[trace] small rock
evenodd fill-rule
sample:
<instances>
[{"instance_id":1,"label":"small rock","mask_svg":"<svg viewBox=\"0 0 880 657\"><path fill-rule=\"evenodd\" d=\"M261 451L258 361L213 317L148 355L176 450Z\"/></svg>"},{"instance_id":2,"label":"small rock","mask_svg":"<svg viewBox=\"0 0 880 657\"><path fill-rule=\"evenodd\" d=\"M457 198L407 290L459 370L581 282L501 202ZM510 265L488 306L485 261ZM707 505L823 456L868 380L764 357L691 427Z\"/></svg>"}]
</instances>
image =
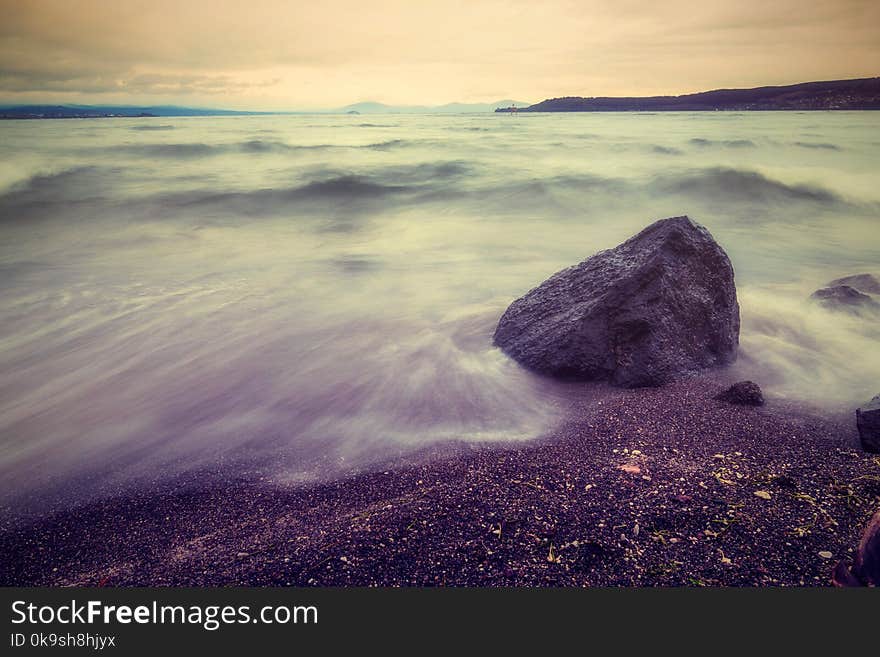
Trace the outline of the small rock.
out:
<instances>
[{"instance_id":1,"label":"small rock","mask_svg":"<svg viewBox=\"0 0 880 657\"><path fill-rule=\"evenodd\" d=\"M876 453L880 453L880 395L874 397L871 401L856 410L856 419L862 448L867 452Z\"/></svg>"},{"instance_id":2,"label":"small rock","mask_svg":"<svg viewBox=\"0 0 880 657\"><path fill-rule=\"evenodd\" d=\"M871 274L865 273L863 274L853 275L833 280L826 284L826 287L832 287L844 285L855 289L861 292L869 294L880 294L880 280Z\"/></svg>"},{"instance_id":3,"label":"small rock","mask_svg":"<svg viewBox=\"0 0 880 657\"><path fill-rule=\"evenodd\" d=\"M874 515L865 530L857 550L856 563L856 569L860 577L865 581L876 586L880 586L880 509Z\"/></svg>"},{"instance_id":4,"label":"small rock","mask_svg":"<svg viewBox=\"0 0 880 657\"><path fill-rule=\"evenodd\" d=\"M864 531L856 551L856 555L851 569L845 561L837 562L832 575L832 583L839 587L880 586L880 509L872 517Z\"/></svg>"},{"instance_id":5,"label":"small rock","mask_svg":"<svg viewBox=\"0 0 880 657\"><path fill-rule=\"evenodd\" d=\"M866 312L880 312L880 304L871 297L847 285L838 285L833 287L824 288L816 291L810 296L811 300L816 302L825 309L835 311L843 311L855 314Z\"/></svg>"},{"instance_id":6,"label":"small rock","mask_svg":"<svg viewBox=\"0 0 880 657\"><path fill-rule=\"evenodd\" d=\"M764 404L764 400L762 392L760 388L756 383L747 380L736 383L726 390L716 396L716 399L733 404L741 405L760 406Z\"/></svg>"},{"instance_id":7,"label":"small rock","mask_svg":"<svg viewBox=\"0 0 880 657\"><path fill-rule=\"evenodd\" d=\"M830 559L833 557L833 553L829 551L819 551L818 554L821 558L826 559Z\"/></svg>"},{"instance_id":8,"label":"small rock","mask_svg":"<svg viewBox=\"0 0 880 657\"><path fill-rule=\"evenodd\" d=\"M832 574L832 582L835 586L842 587L857 587L865 585L852 572L845 562L840 560L836 565Z\"/></svg>"}]
</instances>

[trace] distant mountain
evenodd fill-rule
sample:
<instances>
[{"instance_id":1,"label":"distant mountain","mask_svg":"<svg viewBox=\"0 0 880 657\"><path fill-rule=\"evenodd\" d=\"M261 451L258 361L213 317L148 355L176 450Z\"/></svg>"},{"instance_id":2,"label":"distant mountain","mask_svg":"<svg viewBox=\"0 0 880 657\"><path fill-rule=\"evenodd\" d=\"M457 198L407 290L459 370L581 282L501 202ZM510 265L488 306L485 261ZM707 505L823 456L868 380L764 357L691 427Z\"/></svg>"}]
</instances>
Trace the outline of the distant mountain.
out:
<instances>
[{"instance_id":1,"label":"distant mountain","mask_svg":"<svg viewBox=\"0 0 880 657\"><path fill-rule=\"evenodd\" d=\"M92 118L129 117L173 117L196 116L221 116L267 114L264 112L241 111L203 108L194 108L175 106L147 106L59 105L7 105L0 107L0 119Z\"/></svg>"},{"instance_id":2,"label":"distant mountain","mask_svg":"<svg viewBox=\"0 0 880 657\"><path fill-rule=\"evenodd\" d=\"M268 112L231 110L211 108L195 108L179 106L124 106L102 105L55 105L45 104L23 105L0 105L0 119L47 119L70 118L153 117L222 116L281 114L324 114L328 113L369 114L444 114L493 112L497 107L509 107L514 104L520 107L527 107L528 103L509 100L501 100L495 103L451 103L437 106L415 105L395 106L374 102L362 102L331 110L312 110L303 112L287 111Z\"/></svg>"},{"instance_id":3,"label":"distant mountain","mask_svg":"<svg viewBox=\"0 0 880 657\"><path fill-rule=\"evenodd\" d=\"M713 110L734 111L788 110L880 110L880 77L860 79L814 82L783 86L772 86L747 89L724 89L677 96L627 97L569 97L549 99L517 110L523 112L683 111L709 111ZM496 112L514 111L509 108L498 108Z\"/></svg>"},{"instance_id":4,"label":"distant mountain","mask_svg":"<svg viewBox=\"0 0 880 657\"><path fill-rule=\"evenodd\" d=\"M447 114L492 112L501 107L509 107L513 105L525 107L529 104L510 100L500 100L494 103L450 103L436 106L408 105L394 106L376 102L360 102L337 109L337 113L377 114Z\"/></svg>"}]
</instances>

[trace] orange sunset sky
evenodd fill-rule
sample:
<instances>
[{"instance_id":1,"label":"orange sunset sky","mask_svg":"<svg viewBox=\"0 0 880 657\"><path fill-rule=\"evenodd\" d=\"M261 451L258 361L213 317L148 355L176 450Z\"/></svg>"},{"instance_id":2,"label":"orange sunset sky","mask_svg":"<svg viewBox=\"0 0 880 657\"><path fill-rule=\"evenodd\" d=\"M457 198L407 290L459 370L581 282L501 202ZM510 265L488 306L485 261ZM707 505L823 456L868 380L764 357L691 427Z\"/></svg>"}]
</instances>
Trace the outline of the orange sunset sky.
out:
<instances>
[{"instance_id":1,"label":"orange sunset sky","mask_svg":"<svg viewBox=\"0 0 880 657\"><path fill-rule=\"evenodd\" d=\"M562 95L647 95L880 75L880 3L876 0L759 0L719 1L667 0L661 3L626 0L547 1L493 0L325 0L321 2L190 0L184 1L0 0L0 103L54 102L159 104L168 103L262 109L305 109L338 106L367 99L396 104L438 104L448 102L490 102L507 97L531 102Z\"/></svg>"}]
</instances>

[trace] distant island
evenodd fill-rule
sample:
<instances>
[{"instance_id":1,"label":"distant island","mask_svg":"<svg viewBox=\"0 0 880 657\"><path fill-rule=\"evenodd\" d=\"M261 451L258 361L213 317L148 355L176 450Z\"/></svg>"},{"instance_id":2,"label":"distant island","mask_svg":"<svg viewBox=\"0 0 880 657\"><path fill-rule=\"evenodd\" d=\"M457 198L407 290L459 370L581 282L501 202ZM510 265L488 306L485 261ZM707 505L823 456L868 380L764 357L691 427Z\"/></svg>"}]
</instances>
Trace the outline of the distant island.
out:
<instances>
[{"instance_id":1,"label":"distant island","mask_svg":"<svg viewBox=\"0 0 880 657\"><path fill-rule=\"evenodd\" d=\"M495 112L611 112L634 111L763 111L786 110L810 111L823 110L880 110L880 77L858 79L814 82L783 86L771 86L748 89L722 89L676 96L626 97L568 97L548 99L527 107L498 107Z\"/></svg>"},{"instance_id":2,"label":"distant island","mask_svg":"<svg viewBox=\"0 0 880 657\"><path fill-rule=\"evenodd\" d=\"M210 108L195 108L169 105L165 106L124 106L102 105L63 105L41 104L19 105L0 104L0 119L140 118L145 117L245 116L262 115L331 114L359 115L364 114L440 114L491 113L499 106L519 105L524 107L530 104L511 100L500 100L493 103L450 103L435 106L421 105L388 105L376 102L360 102L340 108L300 110L251 111Z\"/></svg>"},{"instance_id":3,"label":"distant island","mask_svg":"<svg viewBox=\"0 0 880 657\"><path fill-rule=\"evenodd\" d=\"M59 119L82 118L135 118L201 116L225 116L266 114L266 112L243 111L173 106L158 106L152 107L85 105L0 105L0 119Z\"/></svg>"},{"instance_id":4,"label":"distant island","mask_svg":"<svg viewBox=\"0 0 880 657\"><path fill-rule=\"evenodd\" d=\"M488 103L466 103L454 102L441 105L388 105L372 101L355 103L335 110L336 113L354 114L452 114L493 112L499 106L507 107L516 105L521 106L526 106L530 104L508 99Z\"/></svg>"},{"instance_id":5,"label":"distant island","mask_svg":"<svg viewBox=\"0 0 880 657\"><path fill-rule=\"evenodd\" d=\"M771 86L748 89L722 89L676 96L624 97L568 97L548 99L533 105L511 100L501 100L494 103L448 103L444 105L387 105L376 102L360 102L340 108L290 111L254 111L172 106L54 105L50 104L0 105L0 119L141 118L164 117L235 116L286 114L437 114L543 112L710 111L827 110L880 110L880 77L858 79L804 83L786 86Z\"/></svg>"}]
</instances>

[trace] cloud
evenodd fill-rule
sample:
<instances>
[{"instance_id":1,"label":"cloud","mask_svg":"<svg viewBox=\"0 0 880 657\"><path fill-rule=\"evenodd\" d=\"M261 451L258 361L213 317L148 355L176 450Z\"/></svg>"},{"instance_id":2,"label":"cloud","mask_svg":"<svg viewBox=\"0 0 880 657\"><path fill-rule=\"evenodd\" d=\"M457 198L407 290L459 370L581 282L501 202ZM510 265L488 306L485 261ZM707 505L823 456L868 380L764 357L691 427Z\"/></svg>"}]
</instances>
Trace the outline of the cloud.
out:
<instances>
[{"instance_id":1,"label":"cloud","mask_svg":"<svg viewBox=\"0 0 880 657\"><path fill-rule=\"evenodd\" d=\"M333 106L368 98L394 103L491 102L502 96L540 98L565 95L618 95L676 93L712 88L876 75L880 67L880 2L861 0L821 0L814 2L746 0L739 2L669 0L652 6L633 0L554 0L538 3L515 0L373 0L326 0L321 3L295 3L284 0L252 0L246 3L205 0L140 2L91 0L0 0L0 94L116 95L120 98L215 98L225 94L224 104Z\"/></svg>"},{"instance_id":2,"label":"cloud","mask_svg":"<svg viewBox=\"0 0 880 657\"><path fill-rule=\"evenodd\" d=\"M268 87L278 83L278 79L247 81L236 80L228 75L203 75L160 73L141 74L123 68L107 69L99 71L31 68L33 69L15 69L0 65L0 90L10 92L73 92L95 94L118 93L124 94L164 96L234 94L250 89Z\"/></svg>"},{"instance_id":3,"label":"cloud","mask_svg":"<svg viewBox=\"0 0 880 657\"><path fill-rule=\"evenodd\" d=\"M268 87L278 83L278 78L274 79L246 82L234 79L225 75L199 75L163 74L152 73L135 75L120 82L122 87L135 93L164 94L179 94L183 93L202 94L222 94L234 93L258 87Z\"/></svg>"}]
</instances>

